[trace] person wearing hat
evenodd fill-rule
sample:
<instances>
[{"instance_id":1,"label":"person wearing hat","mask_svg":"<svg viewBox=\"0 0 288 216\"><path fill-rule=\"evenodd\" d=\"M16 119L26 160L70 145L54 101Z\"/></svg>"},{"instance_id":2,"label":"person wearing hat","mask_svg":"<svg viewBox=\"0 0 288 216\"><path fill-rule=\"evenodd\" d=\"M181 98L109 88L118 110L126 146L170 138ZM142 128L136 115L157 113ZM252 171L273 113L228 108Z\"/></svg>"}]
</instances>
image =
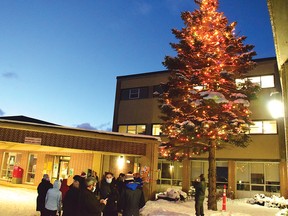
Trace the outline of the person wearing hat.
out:
<instances>
[{"instance_id":1,"label":"person wearing hat","mask_svg":"<svg viewBox=\"0 0 288 216\"><path fill-rule=\"evenodd\" d=\"M82 188L84 188L84 178L79 175L75 175L73 178L73 183L69 186L69 190L67 191L65 196L63 200L63 216L76 216L78 212L79 195L81 187Z\"/></svg>"},{"instance_id":2,"label":"person wearing hat","mask_svg":"<svg viewBox=\"0 0 288 216\"><path fill-rule=\"evenodd\" d=\"M203 205L205 196L206 184L204 176L204 174L201 174L199 177L199 179L196 179L193 183L193 185L195 189L195 206L196 216L204 216L204 210Z\"/></svg>"},{"instance_id":3,"label":"person wearing hat","mask_svg":"<svg viewBox=\"0 0 288 216\"><path fill-rule=\"evenodd\" d=\"M125 187L122 192L121 194L120 203L120 208L123 216L138 216L140 215L139 210L145 205L145 201L144 197L143 190L140 189L139 184L134 181L134 179L133 174L126 174L125 177Z\"/></svg>"},{"instance_id":4,"label":"person wearing hat","mask_svg":"<svg viewBox=\"0 0 288 216\"><path fill-rule=\"evenodd\" d=\"M37 189L38 195L36 201L36 211L40 211L40 215L43 216L45 215L45 200L47 192L50 188L53 188L53 186L50 182L49 176L48 174L44 174L41 182L38 186Z\"/></svg>"}]
</instances>

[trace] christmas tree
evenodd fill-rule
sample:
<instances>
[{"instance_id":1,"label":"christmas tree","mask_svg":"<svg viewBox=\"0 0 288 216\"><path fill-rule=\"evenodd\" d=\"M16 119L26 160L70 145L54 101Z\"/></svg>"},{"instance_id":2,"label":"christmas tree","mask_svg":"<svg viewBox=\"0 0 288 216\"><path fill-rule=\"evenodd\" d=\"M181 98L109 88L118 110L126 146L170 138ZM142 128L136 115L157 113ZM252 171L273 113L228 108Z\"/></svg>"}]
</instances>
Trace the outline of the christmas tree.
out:
<instances>
[{"instance_id":1,"label":"christmas tree","mask_svg":"<svg viewBox=\"0 0 288 216\"><path fill-rule=\"evenodd\" d=\"M209 151L209 186L208 209L217 210L216 195L216 162L215 158L216 148L222 148L226 143L244 147L251 141L248 133L251 123L249 106L251 100L260 88L244 78L247 72L255 67L252 57L256 54L252 45L244 45L245 36L236 36L235 31L236 22L229 23L223 13L218 12L218 0L194 0L199 5L200 9L190 12L183 12L181 17L185 25L181 30L173 29L172 32L180 43L171 43L172 48L178 53L176 57L166 56L163 64L170 72L169 81L163 85L163 92L160 96L160 107L163 114L161 117L164 122L162 129L164 133L170 140L161 146L161 156L167 159L180 161L186 158L193 158L193 155Z\"/></svg>"}]
</instances>

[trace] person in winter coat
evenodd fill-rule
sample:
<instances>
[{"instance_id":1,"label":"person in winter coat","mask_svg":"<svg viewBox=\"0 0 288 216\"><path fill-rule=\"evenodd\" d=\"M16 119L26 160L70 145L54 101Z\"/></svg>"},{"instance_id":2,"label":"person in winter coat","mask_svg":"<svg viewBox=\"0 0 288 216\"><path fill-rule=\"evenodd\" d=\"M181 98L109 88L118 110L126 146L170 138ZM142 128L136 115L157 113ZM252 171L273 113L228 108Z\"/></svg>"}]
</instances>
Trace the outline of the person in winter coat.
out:
<instances>
[{"instance_id":1,"label":"person in winter coat","mask_svg":"<svg viewBox=\"0 0 288 216\"><path fill-rule=\"evenodd\" d=\"M140 173L135 173L133 174L134 178L134 181L138 184L139 184L140 187L143 188L143 181L140 175Z\"/></svg>"},{"instance_id":2,"label":"person in winter coat","mask_svg":"<svg viewBox=\"0 0 288 216\"><path fill-rule=\"evenodd\" d=\"M45 199L47 192L50 188L53 188L53 186L50 182L49 176L48 174L44 174L41 182L38 186L37 189L38 195L36 201L36 211L40 211L40 216L45 216Z\"/></svg>"},{"instance_id":3,"label":"person in winter coat","mask_svg":"<svg viewBox=\"0 0 288 216\"><path fill-rule=\"evenodd\" d=\"M60 191L62 192L62 200L64 200L66 194L69 189L69 187L67 183L67 179L63 179L61 183Z\"/></svg>"},{"instance_id":4,"label":"person in winter coat","mask_svg":"<svg viewBox=\"0 0 288 216\"><path fill-rule=\"evenodd\" d=\"M49 216L56 216L57 212L61 212L62 202L62 193L60 190L61 184L60 180L55 180L53 186L53 188L49 189L47 192L45 200L45 205L46 215Z\"/></svg>"},{"instance_id":5,"label":"person in winter coat","mask_svg":"<svg viewBox=\"0 0 288 216\"><path fill-rule=\"evenodd\" d=\"M126 173L125 178L126 187L124 188L120 197L120 206L122 211L122 215L125 216L138 216L140 215L139 210L145 205L145 201L144 197L143 190L139 188L139 184L135 183L134 181L133 174L127 174Z\"/></svg>"},{"instance_id":6,"label":"person in winter coat","mask_svg":"<svg viewBox=\"0 0 288 216\"><path fill-rule=\"evenodd\" d=\"M118 190L119 192L120 195L121 193L123 188L125 188L125 174L124 173L120 173L116 181Z\"/></svg>"},{"instance_id":7,"label":"person in winter coat","mask_svg":"<svg viewBox=\"0 0 288 216\"><path fill-rule=\"evenodd\" d=\"M67 191L65 196L63 200L63 216L77 216L79 209L79 198L80 190L84 188L85 183L84 182L84 178L79 175L75 175L73 178L73 183L69 186L69 190Z\"/></svg>"},{"instance_id":8,"label":"person in winter coat","mask_svg":"<svg viewBox=\"0 0 288 216\"><path fill-rule=\"evenodd\" d=\"M197 178L193 183L193 185L195 189L195 206L196 216L204 216L204 211L203 204L205 196L205 194L206 184L205 179L203 174L202 173L199 177L200 179L198 180Z\"/></svg>"},{"instance_id":9,"label":"person in winter coat","mask_svg":"<svg viewBox=\"0 0 288 216\"><path fill-rule=\"evenodd\" d=\"M96 179L93 177L89 177L85 179L85 183L86 185L84 189L80 190L79 201L79 215L84 216L100 216L102 211L107 203L107 200L102 199L98 200L93 192L95 191L96 187Z\"/></svg>"},{"instance_id":10,"label":"person in winter coat","mask_svg":"<svg viewBox=\"0 0 288 216\"><path fill-rule=\"evenodd\" d=\"M104 199L108 198L106 206L103 211L103 216L118 216L118 207L117 209L119 198L119 193L117 188L116 181L112 173L110 172L106 172L103 179L101 180L100 187L100 199Z\"/></svg>"}]
</instances>

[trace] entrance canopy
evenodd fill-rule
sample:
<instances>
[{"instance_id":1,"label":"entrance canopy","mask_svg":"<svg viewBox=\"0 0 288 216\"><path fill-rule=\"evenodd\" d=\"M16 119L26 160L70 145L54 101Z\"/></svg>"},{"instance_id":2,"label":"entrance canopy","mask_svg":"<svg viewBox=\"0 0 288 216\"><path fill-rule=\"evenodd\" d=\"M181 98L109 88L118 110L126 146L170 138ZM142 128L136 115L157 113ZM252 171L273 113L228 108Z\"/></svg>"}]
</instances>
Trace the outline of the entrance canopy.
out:
<instances>
[{"instance_id":1,"label":"entrance canopy","mask_svg":"<svg viewBox=\"0 0 288 216\"><path fill-rule=\"evenodd\" d=\"M77 152L93 151L114 153L119 154L123 154L144 156L146 155L147 145L158 145L160 141L158 137L139 135L121 134L121 133L87 130L76 128L72 128L55 125L50 125L15 121L11 120L6 120L0 119L0 149L21 150L46 151Z\"/></svg>"}]
</instances>

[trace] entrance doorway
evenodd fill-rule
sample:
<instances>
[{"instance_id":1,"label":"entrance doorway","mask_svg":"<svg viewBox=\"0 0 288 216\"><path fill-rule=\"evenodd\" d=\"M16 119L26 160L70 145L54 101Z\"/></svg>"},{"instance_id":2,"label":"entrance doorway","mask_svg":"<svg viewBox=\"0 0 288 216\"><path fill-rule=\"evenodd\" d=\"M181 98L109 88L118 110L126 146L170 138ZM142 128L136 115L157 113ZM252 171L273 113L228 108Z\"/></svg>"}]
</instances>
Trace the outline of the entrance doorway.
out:
<instances>
[{"instance_id":1,"label":"entrance doorway","mask_svg":"<svg viewBox=\"0 0 288 216\"><path fill-rule=\"evenodd\" d=\"M46 173L50 175L51 176L51 180L53 181L57 179L67 179L69 174L69 168L70 156L61 156L55 155L57 156L48 155L46 156L46 160L47 168Z\"/></svg>"}]
</instances>

